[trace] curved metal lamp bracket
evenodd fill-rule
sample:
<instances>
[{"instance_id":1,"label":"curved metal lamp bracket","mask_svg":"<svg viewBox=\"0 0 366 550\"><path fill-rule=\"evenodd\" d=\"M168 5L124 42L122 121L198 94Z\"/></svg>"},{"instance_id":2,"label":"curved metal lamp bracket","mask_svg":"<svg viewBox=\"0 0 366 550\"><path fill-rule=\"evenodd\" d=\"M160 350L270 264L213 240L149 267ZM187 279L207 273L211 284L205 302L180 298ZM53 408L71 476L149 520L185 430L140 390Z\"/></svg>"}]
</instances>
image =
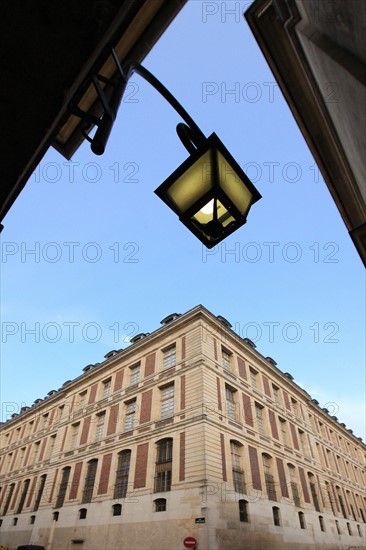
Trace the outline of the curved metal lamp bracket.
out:
<instances>
[{"instance_id":1,"label":"curved metal lamp bracket","mask_svg":"<svg viewBox=\"0 0 366 550\"><path fill-rule=\"evenodd\" d=\"M92 74L91 79L103 109L103 113L100 118L82 110L75 103L71 102L69 108L72 113L83 120L82 134L91 144L91 148L94 153L98 155L103 154L128 82L134 72L143 78L157 90L168 102L182 118L185 123L179 123L176 128L178 136L185 147L190 154L206 141L205 136L198 126L182 106L160 81L145 68L138 63L131 62L126 64L122 67L115 50L111 47L111 53L117 67L117 78L112 80L100 75ZM101 85L101 81L113 88L109 98ZM93 138L90 138L87 132L92 124L98 127Z\"/></svg>"}]
</instances>

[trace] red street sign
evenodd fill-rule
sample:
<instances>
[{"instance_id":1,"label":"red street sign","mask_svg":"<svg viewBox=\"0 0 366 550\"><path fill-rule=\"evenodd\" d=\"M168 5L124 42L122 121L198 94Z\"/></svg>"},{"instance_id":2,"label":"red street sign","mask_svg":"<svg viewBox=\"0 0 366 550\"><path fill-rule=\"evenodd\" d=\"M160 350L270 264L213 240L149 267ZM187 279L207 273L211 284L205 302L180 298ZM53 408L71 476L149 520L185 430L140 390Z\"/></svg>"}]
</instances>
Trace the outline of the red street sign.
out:
<instances>
[{"instance_id":1,"label":"red street sign","mask_svg":"<svg viewBox=\"0 0 366 550\"><path fill-rule=\"evenodd\" d=\"M197 544L197 542L195 538L191 537L186 537L183 542L185 547L188 548L195 548Z\"/></svg>"}]
</instances>

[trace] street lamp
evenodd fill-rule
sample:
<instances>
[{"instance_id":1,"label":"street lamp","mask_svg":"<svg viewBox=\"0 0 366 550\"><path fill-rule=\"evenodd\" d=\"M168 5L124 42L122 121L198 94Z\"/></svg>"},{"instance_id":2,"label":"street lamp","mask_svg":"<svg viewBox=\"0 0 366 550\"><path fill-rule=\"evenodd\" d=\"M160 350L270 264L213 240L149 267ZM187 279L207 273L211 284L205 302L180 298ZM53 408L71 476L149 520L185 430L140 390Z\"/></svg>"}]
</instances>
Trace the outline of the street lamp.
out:
<instances>
[{"instance_id":1,"label":"street lamp","mask_svg":"<svg viewBox=\"0 0 366 550\"><path fill-rule=\"evenodd\" d=\"M180 220L207 248L211 248L246 223L247 216L252 205L261 198L260 194L214 132L207 139L190 116L174 97L148 70L137 63L130 63L122 68L116 53L112 47L111 52L117 68L117 78L111 80L95 73L90 78L96 90L103 112L101 117L82 111L74 100L70 104L70 111L84 121L83 134L90 143L92 151L98 155L103 154L111 131L127 84L131 76L135 72L144 78L167 100L183 119L185 123L179 123L176 128L178 136L190 155L154 192L178 215ZM97 129L93 138L89 137L88 133L92 125L96 125Z\"/></svg>"}]
</instances>

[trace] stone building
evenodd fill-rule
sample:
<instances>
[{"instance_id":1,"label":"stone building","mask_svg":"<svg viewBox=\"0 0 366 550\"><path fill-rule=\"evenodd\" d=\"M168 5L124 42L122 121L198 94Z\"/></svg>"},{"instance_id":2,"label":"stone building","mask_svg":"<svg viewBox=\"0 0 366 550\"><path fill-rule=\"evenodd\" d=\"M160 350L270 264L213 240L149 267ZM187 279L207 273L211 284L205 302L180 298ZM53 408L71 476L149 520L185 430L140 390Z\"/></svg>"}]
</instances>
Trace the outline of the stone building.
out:
<instances>
[{"instance_id":1,"label":"stone building","mask_svg":"<svg viewBox=\"0 0 366 550\"><path fill-rule=\"evenodd\" d=\"M262 356L250 340L240 338L225 319L197 306L183 315L173 314L163 320L160 328L152 333L135 336L127 349L107 353L104 362L86 366L81 375L16 413L1 426L1 457L0 484L1 542L11 550L22 544L34 543L55 550L82 549L183 549L185 537L195 537L198 549L343 549L363 546L365 542L366 503L363 471L365 444L292 380L292 376L279 370L272 358Z\"/></svg>"}]
</instances>

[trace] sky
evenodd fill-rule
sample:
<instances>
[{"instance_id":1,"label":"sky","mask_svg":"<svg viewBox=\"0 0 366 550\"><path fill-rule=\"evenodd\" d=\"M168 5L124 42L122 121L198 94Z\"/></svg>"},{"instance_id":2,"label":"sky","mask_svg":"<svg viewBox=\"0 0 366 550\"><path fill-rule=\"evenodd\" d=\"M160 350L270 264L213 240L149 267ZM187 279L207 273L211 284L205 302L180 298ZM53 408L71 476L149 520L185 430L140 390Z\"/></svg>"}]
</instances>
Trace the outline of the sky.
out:
<instances>
[{"instance_id":1,"label":"sky","mask_svg":"<svg viewBox=\"0 0 366 550\"><path fill-rule=\"evenodd\" d=\"M297 383L365 440L365 281L362 263L310 152L242 14L251 2L209 2L190 0L144 60L144 65L174 94L207 136L216 133L263 196L252 208L245 225L212 250L207 250L179 221L176 216L153 192L188 156L174 130L180 118L169 105L149 84L135 74L129 83L104 156L95 156L85 141L69 162L50 148L5 219L1 247L1 382L2 420L79 375L86 364L100 362L108 351L128 347L131 336L160 328L160 320L172 312L183 313L199 304L230 321L238 335L252 339L262 355L273 357L282 371L291 373Z\"/></svg>"}]
</instances>

